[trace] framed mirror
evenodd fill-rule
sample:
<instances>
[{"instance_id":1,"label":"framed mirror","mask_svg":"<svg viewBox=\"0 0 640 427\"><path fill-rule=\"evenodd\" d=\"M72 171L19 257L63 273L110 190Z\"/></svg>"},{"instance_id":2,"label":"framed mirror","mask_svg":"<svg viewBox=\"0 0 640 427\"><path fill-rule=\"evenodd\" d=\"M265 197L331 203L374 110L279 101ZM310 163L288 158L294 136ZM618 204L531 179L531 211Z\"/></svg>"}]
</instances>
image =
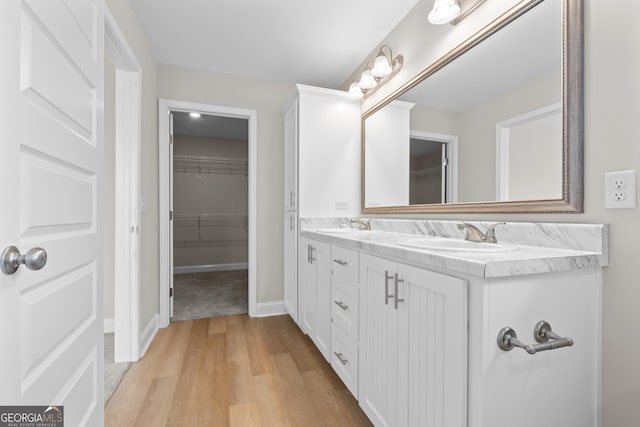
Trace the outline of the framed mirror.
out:
<instances>
[{"instance_id":1,"label":"framed mirror","mask_svg":"<svg viewBox=\"0 0 640 427\"><path fill-rule=\"evenodd\" d=\"M530 0L521 2L427 68L362 116L362 214L456 212L495 213L541 212L552 213L583 213L583 107L582 0Z\"/></svg>"}]
</instances>

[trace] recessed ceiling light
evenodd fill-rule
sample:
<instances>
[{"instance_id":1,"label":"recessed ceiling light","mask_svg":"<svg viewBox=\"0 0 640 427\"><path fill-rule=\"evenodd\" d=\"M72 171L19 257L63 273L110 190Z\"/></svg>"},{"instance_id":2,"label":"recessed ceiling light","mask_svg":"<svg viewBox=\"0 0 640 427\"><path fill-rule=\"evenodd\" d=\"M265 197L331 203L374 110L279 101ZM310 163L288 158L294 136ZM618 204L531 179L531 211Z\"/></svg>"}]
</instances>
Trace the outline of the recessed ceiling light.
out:
<instances>
[{"instance_id":1,"label":"recessed ceiling light","mask_svg":"<svg viewBox=\"0 0 640 427\"><path fill-rule=\"evenodd\" d=\"M200 113L192 112L188 114L191 116L189 117L196 118L200 118L201 116L201 114Z\"/></svg>"}]
</instances>

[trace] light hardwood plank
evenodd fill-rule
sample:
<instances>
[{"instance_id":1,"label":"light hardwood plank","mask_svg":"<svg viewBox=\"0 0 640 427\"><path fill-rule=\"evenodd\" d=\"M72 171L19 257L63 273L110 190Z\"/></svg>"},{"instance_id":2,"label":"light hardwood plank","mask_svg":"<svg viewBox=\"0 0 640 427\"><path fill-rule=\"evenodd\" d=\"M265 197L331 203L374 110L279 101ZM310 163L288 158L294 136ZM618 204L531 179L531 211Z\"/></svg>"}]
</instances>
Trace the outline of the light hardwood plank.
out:
<instances>
[{"instance_id":1,"label":"light hardwood plank","mask_svg":"<svg viewBox=\"0 0 640 427\"><path fill-rule=\"evenodd\" d=\"M273 374L267 374L254 377L254 383L260 411L265 426L295 427L290 422L284 395L277 377Z\"/></svg>"},{"instance_id":2,"label":"light hardwood plank","mask_svg":"<svg viewBox=\"0 0 640 427\"><path fill-rule=\"evenodd\" d=\"M207 319L174 323L159 332L142 360L133 364L105 408L105 425L110 427L147 426L203 426L210 427L247 426L279 427L318 426L367 426L371 425L359 406L311 342L287 316L256 319L250 319L246 316L232 316L218 320Z\"/></svg>"},{"instance_id":3,"label":"light hardwood plank","mask_svg":"<svg viewBox=\"0 0 640 427\"><path fill-rule=\"evenodd\" d=\"M257 402L250 402L239 405L234 405L230 407L230 427L261 427L264 425L261 419L260 412Z\"/></svg>"}]
</instances>

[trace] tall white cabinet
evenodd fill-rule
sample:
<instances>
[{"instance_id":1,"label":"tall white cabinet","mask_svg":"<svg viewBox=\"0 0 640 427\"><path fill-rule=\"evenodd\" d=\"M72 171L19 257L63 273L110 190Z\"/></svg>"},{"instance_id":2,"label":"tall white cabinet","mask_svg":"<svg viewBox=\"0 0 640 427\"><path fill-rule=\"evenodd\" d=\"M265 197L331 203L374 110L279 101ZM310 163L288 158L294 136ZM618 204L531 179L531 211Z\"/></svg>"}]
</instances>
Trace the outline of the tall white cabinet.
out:
<instances>
[{"instance_id":1,"label":"tall white cabinet","mask_svg":"<svg viewBox=\"0 0 640 427\"><path fill-rule=\"evenodd\" d=\"M344 217L359 216L360 207L360 101L350 100L345 92L296 84L296 88L284 110L284 287L284 307L295 321L299 322L300 287L298 269L300 252L298 241L300 219L306 217Z\"/></svg>"}]
</instances>

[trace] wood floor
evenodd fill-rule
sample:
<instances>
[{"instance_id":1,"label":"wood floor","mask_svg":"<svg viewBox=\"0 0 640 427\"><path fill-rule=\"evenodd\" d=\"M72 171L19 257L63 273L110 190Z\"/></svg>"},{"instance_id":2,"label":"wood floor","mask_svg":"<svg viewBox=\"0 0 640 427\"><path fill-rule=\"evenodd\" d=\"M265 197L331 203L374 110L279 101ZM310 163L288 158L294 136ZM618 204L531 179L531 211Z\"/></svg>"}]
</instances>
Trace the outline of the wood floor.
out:
<instances>
[{"instance_id":1,"label":"wood floor","mask_svg":"<svg viewBox=\"0 0 640 427\"><path fill-rule=\"evenodd\" d=\"M240 315L174 323L159 332L142 360L132 365L105 408L105 426L225 426L240 427L263 426L293 427L304 426L372 426L358 405L308 337L301 332L289 316L256 318Z\"/></svg>"}]
</instances>

